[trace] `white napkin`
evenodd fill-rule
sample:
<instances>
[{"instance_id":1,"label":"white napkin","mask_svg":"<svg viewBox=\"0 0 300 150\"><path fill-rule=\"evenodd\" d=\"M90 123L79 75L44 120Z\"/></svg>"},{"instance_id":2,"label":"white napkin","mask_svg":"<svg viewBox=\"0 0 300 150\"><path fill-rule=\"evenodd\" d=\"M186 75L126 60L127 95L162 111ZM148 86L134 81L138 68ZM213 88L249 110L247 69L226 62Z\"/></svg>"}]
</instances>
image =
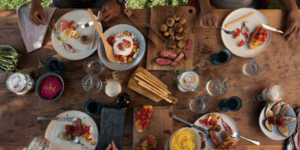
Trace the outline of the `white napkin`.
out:
<instances>
[{"instance_id":1,"label":"white napkin","mask_svg":"<svg viewBox=\"0 0 300 150\"><path fill-rule=\"evenodd\" d=\"M54 7L48 8L44 8L45 17L46 23L46 25L41 25L37 26L34 24L29 20L30 8L27 6L32 2L30 1L19 7L17 9L17 19L20 31L24 42L28 53L29 53L42 47L43 42L46 34L47 28L48 30L48 25L56 8Z\"/></svg>"}]
</instances>

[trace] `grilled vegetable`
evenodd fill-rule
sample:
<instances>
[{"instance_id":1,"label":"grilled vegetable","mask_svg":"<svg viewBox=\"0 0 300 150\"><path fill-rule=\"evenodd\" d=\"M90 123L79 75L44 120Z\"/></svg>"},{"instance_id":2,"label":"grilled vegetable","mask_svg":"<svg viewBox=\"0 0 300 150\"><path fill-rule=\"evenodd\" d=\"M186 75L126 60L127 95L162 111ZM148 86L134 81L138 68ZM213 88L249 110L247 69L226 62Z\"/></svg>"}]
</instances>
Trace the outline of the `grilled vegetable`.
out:
<instances>
[{"instance_id":1,"label":"grilled vegetable","mask_svg":"<svg viewBox=\"0 0 300 150\"><path fill-rule=\"evenodd\" d=\"M20 55L11 48L5 47L0 47L0 69L6 72L9 72L14 70L17 64L18 60L21 55Z\"/></svg>"}]
</instances>

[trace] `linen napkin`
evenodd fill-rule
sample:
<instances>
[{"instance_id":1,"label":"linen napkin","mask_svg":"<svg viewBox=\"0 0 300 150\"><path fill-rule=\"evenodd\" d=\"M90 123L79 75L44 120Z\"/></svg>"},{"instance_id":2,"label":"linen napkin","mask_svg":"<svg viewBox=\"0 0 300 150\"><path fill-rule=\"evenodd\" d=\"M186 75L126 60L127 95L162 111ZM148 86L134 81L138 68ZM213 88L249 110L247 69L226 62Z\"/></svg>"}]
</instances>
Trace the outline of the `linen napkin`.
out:
<instances>
[{"instance_id":1,"label":"linen napkin","mask_svg":"<svg viewBox=\"0 0 300 150\"><path fill-rule=\"evenodd\" d=\"M105 108L104 109L103 107L101 114L100 131L100 135L98 139L97 150L105 150L108 145L111 144L111 143L113 140L119 150L123 149L122 148L123 137L124 125L125 121L126 109Z\"/></svg>"},{"instance_id":2,"label":"linen napkin","mask_svg":"<svg viewBox=\"0 0 300 150\"><path fill-rule=\"evenodd\" d=\"M47 28L48 30L48 25L56 8L54 7L48 8L44 8L45 17L46 23L46 25L43 25L37 26L34 24L29 20L30 8L27 6L32 2L30 1L17 8L17 19L20 31L24 42L28 53L29 53L42 47L43 42L46 34Z\"/></svg>"}]
</instances>

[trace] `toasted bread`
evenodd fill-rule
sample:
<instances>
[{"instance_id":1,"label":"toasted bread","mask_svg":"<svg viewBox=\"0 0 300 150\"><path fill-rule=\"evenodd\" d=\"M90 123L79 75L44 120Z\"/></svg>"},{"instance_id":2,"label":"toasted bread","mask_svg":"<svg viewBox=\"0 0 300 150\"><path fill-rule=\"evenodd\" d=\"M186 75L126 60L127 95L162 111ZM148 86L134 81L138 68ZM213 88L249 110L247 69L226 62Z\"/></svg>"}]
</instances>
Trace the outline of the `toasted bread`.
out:
<instances>
[{"instance_id":1,"label":"toasted bread","mask_svg":"<svg viewBox=\"0 0 300 150\"><path fill-rule=\"evenodd\" d=\"M219 145L218 148L230 148L234 146L239 145L238 141L234 140L228 140L230 141L226 141Z\"/></svg>"},{"instance_id":2,"label":"toasted bread","mask_svg":"<svg viewBox=\"0 0 300 150\"><path fill-rule=\"evenodd\" d=\"M156 136L150 135L148 135L146 139L145 139L137 146L135 150L143 150L147 148L145 147L148 147L152 149L156 149L157 147L157 141L155 137ZM150 139L151 143L148 142L148 138Z\"/></svg>"},{"instance_id":3,"label":"toasted bread","mask_svg":"<svg viewBox=\"0 0 300 150\"><path fill-rule=\"evenodd\" d=\"M149 105L145 105L144 104L143 109L139 110L136 115L134 119L134 123L136 130L140 133L141 133L145 132L147 128L151 118L153 111L153 106ZM141 112L146 112L146 114L147 118L143 119L142 116ZM149 110L151 112L148 112L148 108ZM144 123L144 124L141 123L145 122Z\"/></svg>"},{"instance_id":4,"label":"toasted bread","mask_svg":"<svg viewBox=\"0 0 300 150\"><path fill-rule=\"evenodd\" d=\"M255 30L252 36L251 37L250 41L248 45L249 50L250 49L254 49L259 46L263 45L266 41L268 37L268 32L264 27L263 29L262 25L258 25ZM259 33L260 27L262 31L260 32ZM264 32L266 33L263 33Z\"/></svg>"}]
</instances>

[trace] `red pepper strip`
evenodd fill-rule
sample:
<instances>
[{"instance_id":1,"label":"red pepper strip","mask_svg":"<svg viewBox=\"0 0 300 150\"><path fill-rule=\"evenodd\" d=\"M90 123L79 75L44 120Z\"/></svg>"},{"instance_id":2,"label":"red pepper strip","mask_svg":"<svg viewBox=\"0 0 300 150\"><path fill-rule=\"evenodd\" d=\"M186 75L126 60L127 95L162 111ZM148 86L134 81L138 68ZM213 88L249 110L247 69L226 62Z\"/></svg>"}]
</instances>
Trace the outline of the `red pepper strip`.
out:
<instances>
[{"instance_id":1,"label":"red pepper strip","mask_svg":"<svg viewBox=\"0 0 300 150\"><path fill-rule=\"evenodd\" d=\"M230 134L232 134L232 130L230 126L225 122L223 120L221 116L221 119L222 123L226 130L230 132Z\"/></svg>"}]
</instances>

